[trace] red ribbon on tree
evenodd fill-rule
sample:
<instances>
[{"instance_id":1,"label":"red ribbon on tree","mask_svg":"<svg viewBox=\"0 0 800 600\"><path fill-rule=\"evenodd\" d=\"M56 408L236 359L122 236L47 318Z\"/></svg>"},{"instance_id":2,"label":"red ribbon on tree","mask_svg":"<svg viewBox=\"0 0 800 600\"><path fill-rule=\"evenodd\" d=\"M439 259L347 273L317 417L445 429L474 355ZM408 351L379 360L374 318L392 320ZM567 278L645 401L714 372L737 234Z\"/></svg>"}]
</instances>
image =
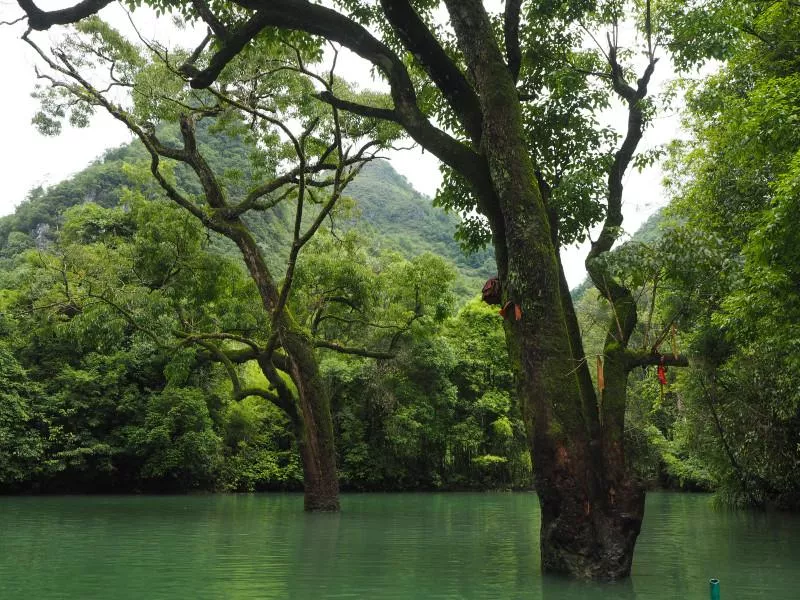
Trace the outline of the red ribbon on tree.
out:
<instances>
[{"instance_id":1,"label":"red ribbon on tree","mask_svg":"<svg viewBox=\"0 0 800 600\"><path fill-rule=\"evenodd\" d=\"M657 376L659 380L661 386L667 385L666 372L666 368L664 364L664 358L662 355L661 359L661 363L657 369Z\"/></svg>"}]
</instances>

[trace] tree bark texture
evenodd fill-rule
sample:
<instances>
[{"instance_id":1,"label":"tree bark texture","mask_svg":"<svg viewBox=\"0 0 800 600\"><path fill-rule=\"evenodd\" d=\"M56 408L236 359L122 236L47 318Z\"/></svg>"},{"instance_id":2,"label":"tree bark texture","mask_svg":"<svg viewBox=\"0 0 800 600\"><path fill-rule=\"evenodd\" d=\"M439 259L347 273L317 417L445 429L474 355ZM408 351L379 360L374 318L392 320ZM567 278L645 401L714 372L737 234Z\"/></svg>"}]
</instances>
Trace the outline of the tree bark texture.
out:
<instances>
[{"instance_id":1,"label":"tree bark texture","mask_svg":"<svg viewBox=\"0 0 800 600\"><path fill-rule=\"evenodd\" d=\"M306 511L336 511L340 510L339 497L339 486L337 473L333 423L331 413L329 393L320 375L317 362L310 339L298 329L282 324L282 330L279 336L283 348L289 357L291 377L296 387L302 425L299 429L301 433L300 446L304 477L304 507Z\"/></svg>"},{"instance_id":2,"label":"tree bark texture","mask_svg":"<svg viewBox=\"0 0 800 600\"><path fill-rule=\"evenodd\" d=\"M304 510L309 511L338 511L340 507L333 424L331 415L329 394L320 374L311 340L294 321L289 311L285 308L275 323L279 342L288 357L288 371L296 390L296 400L299 405L297 431L304 476ZM270 312L277 302L278 293L255 240L242 224L231 231L230 236L240 248L246 265L259 291L265 310Z\"/></svg>"},{"instance_id":3,"label":"tree bark texture","mask_svg":"<svg viewBox=\"0 0 800 600\"><path fill-rule=\"evenodd\" d=\"M518 379L518 392L533 458L536 487L541 507L541 553L543 570L592 579L617 579L629 575L636 538L643 518L644 492L632 482L626 470L622 435L627 372L623 360L617 366L611 359L600 411L583 354L576 319L559 260L548 214L522 133L522 120L516 89L479 1L446 0L452 22L480 99L483 122L480 151L486 158L495 198L486 200L486 204L496 203L502 216L503 232L493 231L498 258L498 271L503 284L504 300L521 307L521 319L506 318L508 350Z\"/></svg>"}]
</instances>

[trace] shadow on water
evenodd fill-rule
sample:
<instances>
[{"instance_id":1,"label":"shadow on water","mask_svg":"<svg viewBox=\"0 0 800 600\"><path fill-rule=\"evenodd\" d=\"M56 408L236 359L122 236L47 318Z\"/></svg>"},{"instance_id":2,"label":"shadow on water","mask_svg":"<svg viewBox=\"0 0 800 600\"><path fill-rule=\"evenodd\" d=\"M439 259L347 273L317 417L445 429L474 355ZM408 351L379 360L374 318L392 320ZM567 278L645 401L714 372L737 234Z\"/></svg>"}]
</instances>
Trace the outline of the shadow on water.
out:
<instances>
[{"instance_id":1,"label":"shadow on water","mask_svg":"<svg viewBox=\"0 0 800 600\"><path fill-rule=\"evenodd\" d=\"M621 600L637 600L633 579L608 583L575 581L563 576L551 575L541 575L541 600L562 600L566 599L585 600L591 600L598 598Z\"/></svg>"},{"instance_id":2,"label":"shadow on water","mask_svg":"<svg viewBox=\"0 0 800 600\"><path fill-rule=\"evenodd\" d=\"M7 600L42 598L57 600L295 599L330 598L471 600L476 599L574 600L618 599L629 600L706 599L710 576L721 578L723 600L798 598L800 586L800 517L789 515L770 515L712 509L708 496L650 493L631 580L612 584L581 583L539 573L538 504L534 494L492 494L369 494L344 496L341 514L304 514L300 495L217 495L170 497L78 497L0 498L0 599Z\"/></svg>"}]
</instances>

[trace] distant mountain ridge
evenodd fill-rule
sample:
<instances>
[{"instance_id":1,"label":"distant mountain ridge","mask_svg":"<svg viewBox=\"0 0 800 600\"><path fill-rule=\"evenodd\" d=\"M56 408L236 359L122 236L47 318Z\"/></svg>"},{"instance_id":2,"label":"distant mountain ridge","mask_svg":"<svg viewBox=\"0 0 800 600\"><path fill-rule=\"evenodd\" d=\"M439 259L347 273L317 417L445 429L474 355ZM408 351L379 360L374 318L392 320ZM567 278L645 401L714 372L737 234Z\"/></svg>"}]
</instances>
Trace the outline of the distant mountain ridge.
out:
<instances>
[{"instance_id":1,"label":"distant mountain ridge","mask_svg":"<svg viewBox=\"0 0 800 600\"><path fill-rule=\"evenodd\" d=\"M431 252L453 262L459 274L455 287L456 294L464 300L478 293L483 283L495 270L493 253L488 249L469 256L465 255L453 237L460 218L432 206L431 199L421 194L385 160L377 160L368 164L345 191L356 203L356 217L352 224L369 234L376 249L395 251L408 258L427 252ZM106 152L103 157L72 177L46 189L35 188L26 200L18 206L13 214L0 218L0 256L7 257L43 241L60 222L65 209L84 202L93 202L105 207L117 206L122 187L134 185L126 173L125 165L147 161L146 151L137 141ZM265 246L277 259L285 253L284 242L289 238L290 216L287 210L279 210L269 215L255 215L249 219L254 230ZM202 142L210 157L221 163L222 168L235 168L249 172L241 163L249 150L240 139L218 136L205 136ZM186 186L195 187L190 178L186 178Z\"/></svg>"}]
</instances>

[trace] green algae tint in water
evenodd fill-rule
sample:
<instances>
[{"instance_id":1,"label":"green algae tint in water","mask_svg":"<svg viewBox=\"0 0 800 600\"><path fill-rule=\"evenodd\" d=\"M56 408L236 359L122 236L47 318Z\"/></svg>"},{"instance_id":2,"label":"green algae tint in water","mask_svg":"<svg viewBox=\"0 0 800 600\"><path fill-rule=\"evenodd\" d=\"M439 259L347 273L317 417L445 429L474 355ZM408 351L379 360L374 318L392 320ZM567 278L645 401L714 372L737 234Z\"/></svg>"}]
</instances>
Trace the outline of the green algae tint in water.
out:
<instances>
[{"instance_id":1,"label":"green algae tint in water","mask_svg":"<svg viewBox=\"0 0 800 600\"><path fill-rule=\"evenodd\" d=\"M604 585L573 582L538 573L538 504L534 494L460 494L362 495L344 496L342 514L303 514L300 495L220 495L173 497L76 497L0 498L0 600L36 599L112 600L384 598L592 600L596 598L706 600L710 576L722 580L722 600L800 598L800 517L781 514L772 515L712 510L708 495L649 494L645 524L637 549L633 578L621 584Z\"/></svg>"}]
</instances>

